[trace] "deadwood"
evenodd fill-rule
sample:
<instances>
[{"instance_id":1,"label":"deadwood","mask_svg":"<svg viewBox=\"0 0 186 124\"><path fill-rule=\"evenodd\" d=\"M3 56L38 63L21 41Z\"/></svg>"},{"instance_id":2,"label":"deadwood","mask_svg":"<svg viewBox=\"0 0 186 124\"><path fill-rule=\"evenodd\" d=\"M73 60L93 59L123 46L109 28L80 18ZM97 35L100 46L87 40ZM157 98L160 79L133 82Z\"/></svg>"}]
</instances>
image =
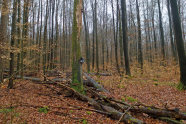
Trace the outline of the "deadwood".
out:
<instances>
[{"instance_id":1,"label":"deadwood","mask_svg":"<svg viewBox=\"0 0 186 124\"><path fill-rule=\"evenodd\" d=\"M88 75L87 73L84 73L84 75L87 79L89 81L87 85L91 86L95 88L100 91L102 91L108 93L110 93L104 88L103 87L103 86L99 84L93 79L89 76Z\"/></svg>"},{"instance_id":2,"label":"deadwood","mask_svg":"<svg viewBox=\"0 0 186 124\"><path fill-rule=\"evenodd\" d=\"M179 111L179 109L173 109L173 110L157 108L152 106L145 106L144 104L138 103L137 103L133 105L116 99L111 97L104 96L97 92L98 91L103 87L99 84L85 73L84 73L87 80L84 81L84 85L88 86L86 91L89 96L84 95L78 92L71 88L68 84L62 83L64 80L59 78L51 79L47 79L47 82L43 83L41 79L37 78L28 77L24 77L25 80L30 80L36 82L37 84L52 85L67 90L69 96L78 98L79 100L87 102L97 110L112 118L113 119L119 120L118 122L132 123L137 124L142 124L143 122L131 116L129 113L133 113L134 114L139 113L143 113L147 114L151 117L156 118L163 121L169 122L174 124L178 124L182 122L178 121L179 120L186 120L186 114L183 112ZM93 90L89 87L92 87L98 90ZM63 94L64 90L60 93ZM21 78L20 76L16 78Z\"/></svg>"}]
</instances>

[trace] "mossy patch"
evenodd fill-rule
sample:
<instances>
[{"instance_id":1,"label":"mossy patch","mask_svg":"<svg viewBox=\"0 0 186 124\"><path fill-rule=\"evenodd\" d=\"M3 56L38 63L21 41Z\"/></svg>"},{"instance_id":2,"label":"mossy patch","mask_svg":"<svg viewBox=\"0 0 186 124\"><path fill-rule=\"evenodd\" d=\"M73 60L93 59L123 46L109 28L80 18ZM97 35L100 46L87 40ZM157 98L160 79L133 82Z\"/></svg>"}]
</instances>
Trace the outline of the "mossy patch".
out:
<instances>
[{"instance_id":1,"label":"mossy patch","mask_svg":"<svg viewBox=\"0 0 186 124\"><path fill-rule=\"evenodd\" d=\"M182 90L186 90L186 86L183 86L185 85L181 82L180 82L177 87L177 89Z\"/></svg>"},{"instance_id":2,"label":"mossy patch","mask_svg":"<svg viewBox=\"0 0 186 124\"><path fill-rule=\"evenodd\" d=\"M122 89L126 87L122 84L120 84L119 83L118 88Z\"/></svg>"},{"instance_id":3,"label":"mossy patch","mask_svg":"<svg viewBox=\"0 0 186 124\"><path fill-rule=\"evenodd\" d=\"M127 101L132 102L137 102L138 100L132 97L128 96L126 96Z\"/></svg>"},{"instance_id":4,"label":"mossy patch","mask_svg":"<svg viewBox=\"0 0 186 124\"><path fill-rule=\"evenodd\" d=\"M82 119L78 121L83 124L88 124L88 123L87 119Z\"/></svg>"},{"instance_id":5,"label":"mossy patch","mask_svg":"<svg viewBox=\"0 0 186 124\"><path fill-rule=\"evenodd\" d=\"M47 106L45 106L38 109L39 114L40 113L44 113L47 114L49 110L49 107Z\"/></svg>"}]
</instances>

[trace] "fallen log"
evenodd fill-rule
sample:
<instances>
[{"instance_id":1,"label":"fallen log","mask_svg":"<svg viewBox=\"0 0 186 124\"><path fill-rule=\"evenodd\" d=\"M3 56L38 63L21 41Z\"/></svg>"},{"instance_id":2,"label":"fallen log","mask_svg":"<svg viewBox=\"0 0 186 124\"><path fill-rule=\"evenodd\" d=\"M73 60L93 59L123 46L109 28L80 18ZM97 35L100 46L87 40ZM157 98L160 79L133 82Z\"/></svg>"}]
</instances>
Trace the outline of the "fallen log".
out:
<instances>
[{"instance_id":1,"label":"fallen log","mask_svg":"<svg viewBox=\"0 0 186 124\"><path fill-rule=\"evenodd\" d=\"M93 75L106 76L112 76L112 74L108 73L90 73L88 74Z\"/></svg>"},{"instance_id":2,"label":"fallen log","mask_svg":"<svg viewBox=\"0 0 186 124\"><path fill-rule=\"evenodd\" d=\"M55 83L58 82L63 82L68 80L64 78L53 78L55 79L50 79L49 81L49 79L45 82L40 84L50 84L51 82L51 84L55 82ZM33 77L28 77L24 76L23 79L25 80L29 80L35 82L43 82L43 80L39 78ZM93 84L92 86L89 80L83 80L83 84L87 86L91 86L89 87L93 86L92 87L97 88L95 87L94 86ZM21 79L21 76L16 76L13 78L17 79Z\"/></svg>"},{"instance_id":3,"label":"fallen log","mask_svg":"<svg viewBox=\"0 0 186 124\"><path fill-rule=\"evenodd\" d=\"M88 97L89 96L86 96L82 94L81 94L73 89L65 85L61 84L58 85L62 86L64 89L64 87L69 91L78 98L83 101L86 101L92 106L96 109L102 111L109 113L109 115L107 115L114 119L119 120L120 118L122 123L123 122L124 122L128 124L130 123L135 124L143 124L143 121L137 119L133 117L128 113L124 114L125 113L120 112L117 110L109 106L101 104L93 99ZM122 115L124 117L121 119Z\"/></svg>"},{"instance_id":4,"label":"fallen log","mask_svg":"<svg viewBox=\"0 0 186 124\"><path fill-rule=\"evenodd\" d=\"M135 107L131 108L131 111L138 112L146 113L147 114L151 116L160 117L166 117L178 119L182 120L186 120L186 114L183 113L178 111L178 112L173 110L159 109L160 108L147 107L141 106L143 107Z\"/></svg>"},{"instance_id":5,"label":"fallen log","mask_svg":"<svg viewBox=\"0 0 186 124\"><path fill-rule=\"evenodd\" d=\"M87 79L89 82L88 81L86 85L89 86L96 88L99 92L100 91L108 93L110 92L104 88L103 87L103 86L99 84L93 79L89 76L87 75L89 74L84 73L84 75Z\"/></svg>"},{"instance_id":6,"label":"fallen log","mask_svg":"<svg viewBox=\"0 0 186 124\"><path fill-rule=\"evenodd\" d=\"M169 117L159 117L158 119L169 123L172 124L184 124L182 122L168 118Z\"/></svg>"},{"instance_id":7,"label":"fallen log","mask_svg":"<svg viewBox=\"0 0 186 124\"><path fill-rule=\"evenodd\" d=\"M117 120L122 119L120 120L127 123L130 122L137 124L140 124L144 122L134 118L128 113L124 114L123 111L127 110L131 105L124 102L122 102L113 98L111 98L101 95L98 93L94 91L93 95L96 95L96 97L99 97L98 101L95 100L79 93L74 90L68 86L63 84L57 83L55 82L59 79L55 79L55 81L49 79L47 83L40 83L43 84L52 84L56 86L59 86L63 88L66 87L67 90L69 91L78 98L83 101L86 101L96 109L108 113L107 115ZM169 120L173 120L175 119L182 120L186 120L186 114L183 113L178 111L162 109L152 107L148 106L141 105L137 105L130 108L130 112L132 112L145 113L152 117L160 118L163 117L169 118ZM84 74L88 76L86 76L88 81L85 81L85 83L90 85L90 84L95 88L103 90L104 88L90 77L86 74ZM29 80L38 82L42 82L42 80L38 78L26 77L24 77L25 80ZM89 83L87 82L91 82L92 81L96 83ZM19 76L16 77L19 78ZM94 84L96 85L93 85Z\"/></svg>"},{"instance_id":8,"label":"fallen log","mask_svg":"<svg viewBox=\"0 0 186 124\"><path fill-rule=\"evenodd\" d=\"M186 120L186 114L183 112L172 110L163 109L157 108L151 106L147 106L141 105L142 106L136 105L132 105L134 106L130 108L130 111L133 112L143 113L147 114L152 117L163 117L172 118L180 120ZM118 110L123 110L123 111L128 109L131 105L128 104L124 102L118 101L120 100L115 100L114 98L110 98L102 95L98 93L91 90L90 90L95 97L99 97L99 99L104 99L102 100L106 101L107 105L108 105Z\"/></svg>"}]
</instances>

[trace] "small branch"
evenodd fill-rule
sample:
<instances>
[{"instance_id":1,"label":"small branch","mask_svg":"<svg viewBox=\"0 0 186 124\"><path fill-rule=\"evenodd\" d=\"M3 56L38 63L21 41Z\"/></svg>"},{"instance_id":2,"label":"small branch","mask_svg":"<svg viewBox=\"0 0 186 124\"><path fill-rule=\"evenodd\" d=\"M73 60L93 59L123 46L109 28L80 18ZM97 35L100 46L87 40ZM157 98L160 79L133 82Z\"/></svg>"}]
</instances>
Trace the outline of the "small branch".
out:
<instances>
[{"instance_id":1,"label":"small branch","mask_svg":"<svg viewBox=\"0 0 186 124\"><path fill-rule=\"evenodd\" d=\"M117 124L121 123L120 122L123 118L126 113L134 106L136 106L134 105L136 104L132 105L126 110L125 111L122 115L117 123Z\"/></svg>"}]
</instances>

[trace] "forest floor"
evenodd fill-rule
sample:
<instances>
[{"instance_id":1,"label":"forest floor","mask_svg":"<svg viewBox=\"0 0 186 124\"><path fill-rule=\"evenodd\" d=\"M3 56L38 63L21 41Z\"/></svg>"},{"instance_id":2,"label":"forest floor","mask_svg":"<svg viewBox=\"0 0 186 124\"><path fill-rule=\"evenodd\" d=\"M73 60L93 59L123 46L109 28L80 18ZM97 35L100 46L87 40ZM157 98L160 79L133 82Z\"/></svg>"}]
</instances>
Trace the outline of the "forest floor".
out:
<instances>
[{"instance_id":1,"label":"forest floor","mask_svg":"<svg viewBox=\"0 0 186 124\"><path fill-rule=\"evenodd\" d=\"M16 80L15 83L14 89L8 90L6 88L6 84L0 86L0 124L5 124L9 123L18 124L58 124L80 124L114 124L118 122L117 120L113 120L101 114L87 110L78 110L68 105L69 104L82 107L91 109L92 107L85 102L80 101L70 97L65 97L63 90L61 95L58 94L53 90L45 85L32 83L31 81L26 80ZM111 94L110 96L117 98L117 99L131 103L140 102L146 105L149 105L161 108L178 108L182 111L186 112L186 91L181 91L176 88L179 81L179 70L178 66L167 65L166 67L162 66L149 65L145 65L143 75L141 75L139 70L132 66L132 76L121 76L114 74L114 70L108 72L113 74L110 76L103 76L95 75L91 77L102 84ZM148 124L166 124L165 122L154 119L145 114L132 115ZM55 89L59 91L61 89Z\"/></svg>"}]
</instances>

